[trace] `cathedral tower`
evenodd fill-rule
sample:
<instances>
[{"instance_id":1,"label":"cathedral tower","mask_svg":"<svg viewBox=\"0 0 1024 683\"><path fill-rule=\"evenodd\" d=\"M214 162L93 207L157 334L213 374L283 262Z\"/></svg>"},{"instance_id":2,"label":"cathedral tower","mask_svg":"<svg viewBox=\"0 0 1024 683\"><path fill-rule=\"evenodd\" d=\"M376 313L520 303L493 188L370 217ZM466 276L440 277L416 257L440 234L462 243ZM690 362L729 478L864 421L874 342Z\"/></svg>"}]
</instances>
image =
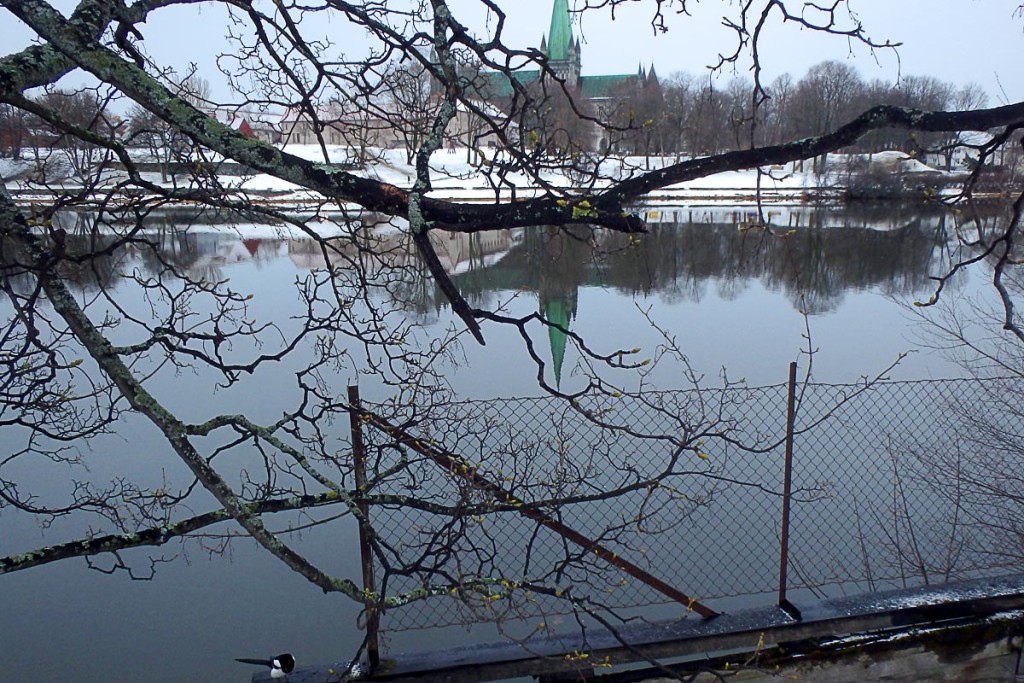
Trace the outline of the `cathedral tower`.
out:
<instances>
[{"instance_id":1,"label":"cathedral tower","mask_svg":"<svg viewBox=\"0 0 1024 683\"><path fill-rule=\"evenodd\" d=\"M541 48L548 60L549 65L556 75L565 80L569 86L576 87L579 82L581 70L581 47L578 39L574 40L571 24L571 19L568 6L568 0L554 0L549 31L546 40L542 40Z\"/></svg>"}]
</instances>

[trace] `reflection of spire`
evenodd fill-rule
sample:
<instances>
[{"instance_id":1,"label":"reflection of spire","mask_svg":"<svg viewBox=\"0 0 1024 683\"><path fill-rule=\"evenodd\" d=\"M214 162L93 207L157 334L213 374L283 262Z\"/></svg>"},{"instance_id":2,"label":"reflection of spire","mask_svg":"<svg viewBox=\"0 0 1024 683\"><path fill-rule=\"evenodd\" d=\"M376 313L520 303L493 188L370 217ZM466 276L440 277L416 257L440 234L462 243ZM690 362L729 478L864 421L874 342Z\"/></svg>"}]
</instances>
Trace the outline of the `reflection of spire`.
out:
<instances>
[{"instance_id":1,"label":"reflection of spire","mask_svg":"<svg viewBox=\"0 0 1024 683\"><path fill-rule=\"evenodd\" d=\"M541 303L544 316L552 325L548 326L550 348L556 386L560 388L561 373L567 342L567 334L562 330L569 330L572 319L576 317L577 307L577 301L576 292L574 291L567 297L555 297L542 299Z\"/></svg>"}]
</instances>

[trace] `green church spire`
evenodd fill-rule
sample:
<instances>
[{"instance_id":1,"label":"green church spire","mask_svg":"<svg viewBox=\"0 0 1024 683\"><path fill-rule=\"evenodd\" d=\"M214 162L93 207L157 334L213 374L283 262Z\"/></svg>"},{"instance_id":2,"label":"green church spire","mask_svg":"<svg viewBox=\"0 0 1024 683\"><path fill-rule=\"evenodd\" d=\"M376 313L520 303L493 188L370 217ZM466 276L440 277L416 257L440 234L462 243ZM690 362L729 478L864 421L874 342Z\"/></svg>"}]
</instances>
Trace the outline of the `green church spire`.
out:
<instances>
[{"instance_id":1,"label":"green church spire","mask_svg":"<svg viewBox=\"0 0 1024 683\"><path fill-rule=\"evenodd\" d=\"M548 330L553 372L557 388L560 388L562 369L567 346L568 336L566 332L570 327L577 313L578 299L578 293L576 289L567 290L562 294L552 294L540 293L541 312L549 323Z\"/></svg>"},{"instance_id":2,"label":"green church spire","mask_svg":"<svg viewBox=\"0 0 1024 683\"><path fill-rule=\"evenodd\" d=\"M567 60L572 44L572 32L568 4L567 0L554 0L547 46L547 56L549 60Z\"/></svg>"},{"instance_id":3,"label":"green church spire","mask_svg":"<svg viewBox=\"0 0 1024 683\"><path fill-rule=\"evenodd\" d=\"M563 330L551 324L548 328L553 370L556 388L560 388L562 369L567 342L567 335ZM559 300L551 300L546 304L544 313L549 322L556 324L562 328L568 329L570 322L570 313L567 309L566 302Z\"/></svg>"}]
</instances>

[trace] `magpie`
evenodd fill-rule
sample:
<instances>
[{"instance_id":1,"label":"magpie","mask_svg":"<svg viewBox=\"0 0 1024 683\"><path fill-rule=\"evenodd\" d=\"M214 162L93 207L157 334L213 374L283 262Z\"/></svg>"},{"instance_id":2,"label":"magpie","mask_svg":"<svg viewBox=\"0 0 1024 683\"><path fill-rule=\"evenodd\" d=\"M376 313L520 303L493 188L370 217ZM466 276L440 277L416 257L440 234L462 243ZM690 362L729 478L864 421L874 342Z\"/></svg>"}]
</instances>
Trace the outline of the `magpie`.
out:
<instances>
[{"instance_id":1,"label":"magpie","mask_svg":"<svg viewBox=\"0 0 1024 683\"><path fill-rule=\"evenodd\" d=\"M243 663L261 665L270 667L270 677L276 679L286 677L295 667L296 661L293 655L288 653L284 653L270 659L246 658L236 658L236 661Z\"/></svg>"}]
</instances>

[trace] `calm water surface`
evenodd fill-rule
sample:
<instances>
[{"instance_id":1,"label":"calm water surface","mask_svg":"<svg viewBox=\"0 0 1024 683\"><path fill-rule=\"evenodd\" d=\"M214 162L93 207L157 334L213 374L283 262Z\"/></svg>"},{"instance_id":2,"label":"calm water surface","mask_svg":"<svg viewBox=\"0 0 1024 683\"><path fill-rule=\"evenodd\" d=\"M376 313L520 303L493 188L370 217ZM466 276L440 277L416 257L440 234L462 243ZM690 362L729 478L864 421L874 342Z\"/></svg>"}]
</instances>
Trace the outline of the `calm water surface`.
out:
<instances>
[{"instance_id":1,"label":"calm water surface","mask_svg":"<svg viewBox=\"0 0 1024 683\"><path fill-rule=\"evenodd\" d=\"M639 347L649 354L660 339L647 316L675 338L693 366L714 387L722 370L755 386L784 382L790 360L806 365L807 346L815 348L814 377L826 382L849 382L878 373L902 353L915 350L921 328L906 304L931 296L930 275L941 271L948 256L949 215L886 209L856 211L778 210L776 238L748 228L746 210L678 208L652 212L653 232L632 248L621 235L598 234L596 253L586 240L568 239L544 229L496 233L477 240L452 239L444 260L472 305L501 304L520 315L539 310L560 317L600 351ZM0 578L0 643L5 654L4 681L243 681L252 672L232 659L292 650L303 662L335 661L351 654L360 641L356 610L347 599L323 594L246 540L234 542L226 551L214 538L157 553L152 580L134 581L122 572L108 576L75 559ZM283 327L295 302L294 282L319 265L317 252L301 239L278 237L266 227L241 231L202 225L179 237L196 272L206 269L212 277L229 277L235 290L252 292L261 313L274 315ZM511 330L485 324L486 347L465 343L465 362L449 369L449 378L462 398L537 396L536 366L527 360L521 339ZM153 391L186 418L229 408L266 420L280 414L274 377L285 387L298 364L285 363L261 378L261 385L211 394L206 379L187 372L157 376ZM126 421L119 435L93 443L93 476L100 480L123 472L150 482L183 476L146 426ZM59 519L49 530L8 510L0 510L0 554L6 555L73 538L84 531ZM303 548L339 575L358 576L358 552L348 531L308 531ZM406 316L424 326L423 339L453 324L441 292L425 281L408 283ZM572 389L578 357L565 341L537 328L534 332L548 382ZM914 352L889 375L895 378L952 377L962 371L940 353ZM82 274L77 286L84 299L103 281L130 307L135 291L112 270L105 274ZM411 631L394 634L387 644L394 651L433 648L440 642L435 633ZM445 643L494 639L494 629L448 630ZM683 385L681 366L660 369L651 379L664 389ZM982 273L970 273L953 283L953 292L966 293L982 286ZM140 576L149 575L151 552L123 554ZM364 397L385 398L385 388L364 384ZM117 268L144 267L137 257L126 253ZM110 568L110 558L96 558L97 567Z\"/></svg>"}]
</instances>

